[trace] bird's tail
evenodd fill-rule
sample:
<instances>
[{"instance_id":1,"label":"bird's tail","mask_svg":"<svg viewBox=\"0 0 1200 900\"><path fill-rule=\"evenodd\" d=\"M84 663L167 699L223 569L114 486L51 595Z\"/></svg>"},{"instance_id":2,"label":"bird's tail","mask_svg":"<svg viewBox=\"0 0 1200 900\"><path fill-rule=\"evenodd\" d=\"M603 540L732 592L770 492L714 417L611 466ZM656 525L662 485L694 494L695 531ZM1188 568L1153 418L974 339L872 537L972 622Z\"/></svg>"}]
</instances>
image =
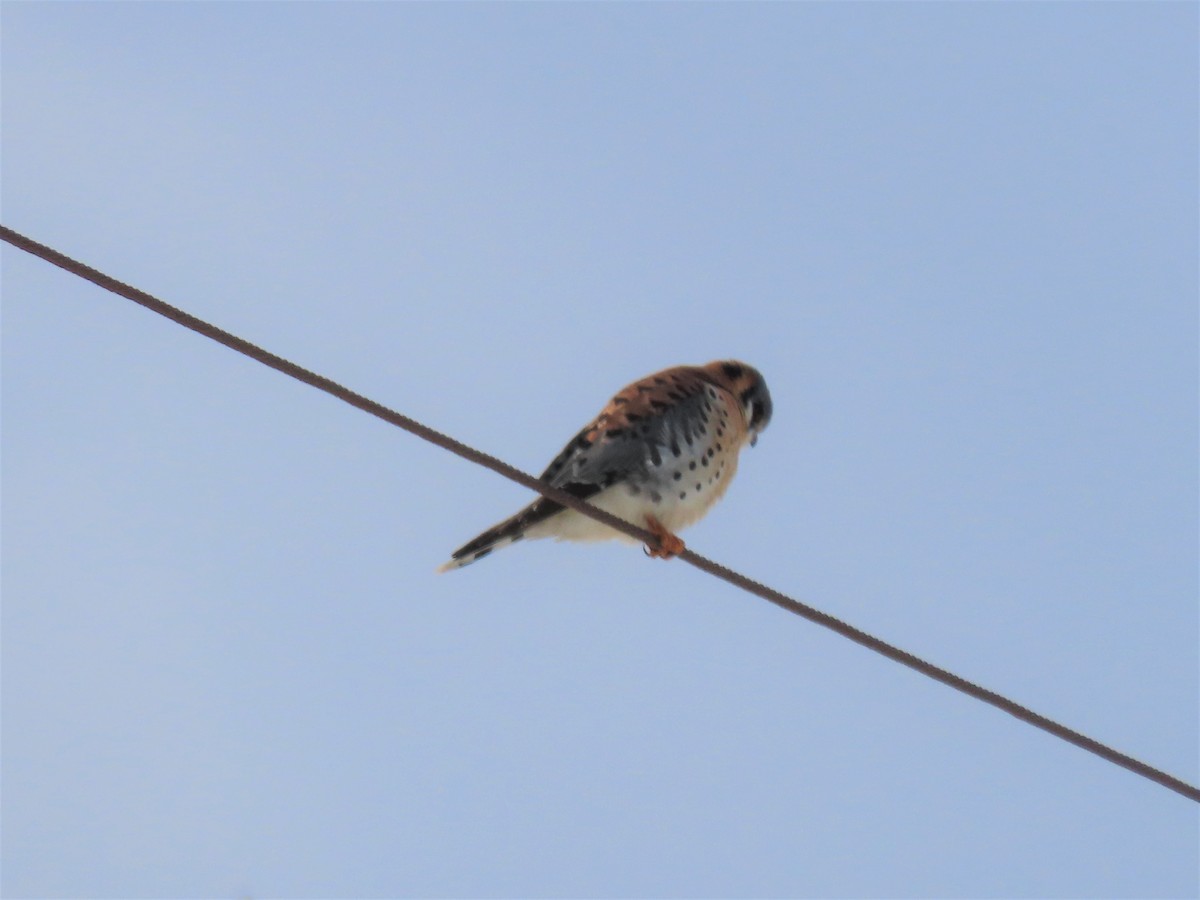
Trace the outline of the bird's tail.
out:
<instances>
[{"instance_id":1,"label":"bird's tail","mask_svg":"<svg viewBox=\"0 0 1200 900\"><path fill-rule=\"evenodd\" d=\"M495 550L515 542L523 538L528 528L562 509L561 505L544 498L539 498L520 512L488 529L455 551L450 560L438 568L437 572L444 572L463 567L483 558Z\"/></svg>"}]
</instances>

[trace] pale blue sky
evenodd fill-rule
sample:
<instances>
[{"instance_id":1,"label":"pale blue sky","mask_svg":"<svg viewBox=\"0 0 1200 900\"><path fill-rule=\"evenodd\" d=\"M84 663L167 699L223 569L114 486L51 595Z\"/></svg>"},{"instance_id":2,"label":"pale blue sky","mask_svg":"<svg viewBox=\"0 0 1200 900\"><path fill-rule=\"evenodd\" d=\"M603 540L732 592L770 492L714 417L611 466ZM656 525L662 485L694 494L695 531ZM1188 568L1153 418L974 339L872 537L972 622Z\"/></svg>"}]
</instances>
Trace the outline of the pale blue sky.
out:
<instances>
[{"instance_id":1,"label":"pale blue sky","mask_svg":"<svg viewBox=\"0 0 1200 900\"><path fill-rule=\"evenodd\" d=\"M693 548L1194 783L1200 778L1197 575L1197 5L1181 3L864 4L6 4L2 15L3 223L535 473L622 384L664 366L739 356L764 372L776 415L721 506L685 536ZM448 576L433 573L452 549L529 498L510 484L10 248L3 248L3 893L9 897L757 896L1180 897L1200 894L1198 806L697 572L620 545L523 544Z\"/></svg>"}]
</instances>

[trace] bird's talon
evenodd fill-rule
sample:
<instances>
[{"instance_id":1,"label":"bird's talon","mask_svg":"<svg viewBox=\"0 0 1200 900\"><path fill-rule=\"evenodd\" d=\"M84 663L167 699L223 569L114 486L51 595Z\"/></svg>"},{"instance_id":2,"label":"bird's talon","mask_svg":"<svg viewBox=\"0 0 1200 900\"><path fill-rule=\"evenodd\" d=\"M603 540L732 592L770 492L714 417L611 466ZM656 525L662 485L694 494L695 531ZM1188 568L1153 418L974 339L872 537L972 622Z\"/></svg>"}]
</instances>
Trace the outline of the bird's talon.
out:
<instances>
[{"instance_id":1,"label":"bird's talon","mask_svg":"<svg viewBox=\"0 0 1200 900\"><path fill-rule=\"evenodd\" d=\"M657 546L644 545L644 551L648 557L658 559L671 559L685 551L685 544L679 537L672 533L654 516L646 516L646 526L657 539Z\"/></svg>"}]
</instances>

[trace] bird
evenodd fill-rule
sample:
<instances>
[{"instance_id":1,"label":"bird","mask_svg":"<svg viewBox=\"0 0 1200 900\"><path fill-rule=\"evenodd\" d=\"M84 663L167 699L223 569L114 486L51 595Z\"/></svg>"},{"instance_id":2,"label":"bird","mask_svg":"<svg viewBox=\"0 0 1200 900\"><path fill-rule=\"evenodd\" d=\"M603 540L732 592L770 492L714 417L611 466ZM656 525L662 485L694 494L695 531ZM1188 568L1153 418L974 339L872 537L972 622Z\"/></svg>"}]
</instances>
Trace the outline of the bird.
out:
<instances>
[{"instance_id":1,"label":"bird","mask_svg":"<svg viewBox=\"0 0 1200 900\"><path fill-rule=\"evenodd\" d=\"M676 366L641 378L619 391L592 421L582 428L545 469L539 479L651 532L657 537L657 545L645 547L651 557L669 559L683 552L686 546L675 533L700 519L723 496L736 472L739 453L746 444L753 446L772 418L773 406L765 381L757 369L736 360L719 360L700 366ZM457 549L438 572L461 568L521 539L552 537L560 540L585 541L615 538L633 542L629 536L548 498L541 497Z\"/></svg>"}]
</instances>

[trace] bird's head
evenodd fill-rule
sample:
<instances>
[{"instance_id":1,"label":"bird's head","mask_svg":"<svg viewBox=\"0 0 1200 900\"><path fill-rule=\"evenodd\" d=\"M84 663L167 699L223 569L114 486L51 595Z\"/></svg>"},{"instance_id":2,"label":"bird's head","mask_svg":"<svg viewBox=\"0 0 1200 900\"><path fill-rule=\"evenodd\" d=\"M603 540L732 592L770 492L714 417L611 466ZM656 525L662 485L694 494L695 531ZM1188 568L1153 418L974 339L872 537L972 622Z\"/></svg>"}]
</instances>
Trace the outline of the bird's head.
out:
<instances>
[{"instance_id":1,"label":"bird's head","mask_svg":"<svg viewBox=\"0 0 1200 900\"><path fill-rule=\"evenodd\" d=\"M747 427L749 444L755 446L759 434L769 425L773 410L772 400L762 375L754 368L738 361L727 360L709 363L704 368L713 376L713 380L732 393L740 403Z\"/></svg>"}]
</instances>

